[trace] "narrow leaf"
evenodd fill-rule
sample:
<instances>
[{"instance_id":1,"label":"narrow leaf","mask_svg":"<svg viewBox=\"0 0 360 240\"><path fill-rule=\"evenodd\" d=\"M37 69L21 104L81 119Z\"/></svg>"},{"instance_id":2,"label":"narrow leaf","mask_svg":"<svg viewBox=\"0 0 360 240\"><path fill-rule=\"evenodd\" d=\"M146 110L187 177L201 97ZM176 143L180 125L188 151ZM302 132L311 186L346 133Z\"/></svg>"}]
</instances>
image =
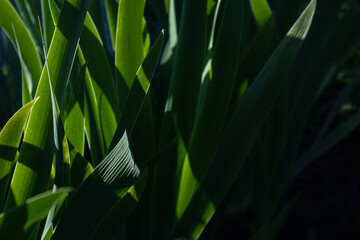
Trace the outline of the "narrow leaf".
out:
<instances>
[{"instance_id":1,"label":"narrow leaf","mask_svg":"<svg viewBox=\"0 0 360 240\"><path fill-rule=\"evenodd\" d=\"M130 151L126 132L116 146L109 154L94 170L80 186L69 202L67 207L64 212L54 234L53 239L62 239L67 238L80 239L89 239L101 221L111 212L113 208L134 183L140 172L138 168L135 164ZM87 214L91 209L91 215Z\"/></svg>"},{"instance_id":2,"label":"narrow leaf","mask_svg":"<svg viewBox=\"0 0 360 240\"><path fill-rule=\"evenodd\" d=\"M93 131L87 133L88 137L94 141L97 140L101 150L101 157L104 156L109 148L110 144L116 130L118 120L120 113L120 108L116 91L115 84L111 70L102 41L95 25L89 14L87 14L85 18L84 27L80 39L80 48L78 51L78 55L81 65L87 64L87 71L85 77L85 81L88 93L88 97L96 125L97 133ZM50 0L52 8L53 20L56 24L59 10L53 0ZM100 159L96 158L93 160L96 167ZM99 137L95 139L94 134L97 134ZM89 128L86 128L87 132Z\"/></svg>"},{"instance_id":3,"label":"narrow leaf","mask_svg":"<svg viewBox=\"0 0 360 240\"><path fill-rule=\"evenodd\" d=\"M38 98L28 103L15 113L0 132L0 212L3 208L5 203L5 198L11 170L13 166L17 149L20 142L21 137L26 121L31 109L38 99Z\"/></svg>"},{"instance_id":4,"label":"narrow leaf","mask_svg":"<svg viewBox=\"0 0 360 240\"><path fill-rule=\"evenodd\" d=\"M0 26L5 30L7 34L10 38L14 46L16 46L16 42L14 33L16 32L19 45L24 61L31 75L32 84L32 88L30 90L31 96L34 96L37 85L40 77L42 66L40 58L35 45L34 41L25 25L17 13L14 8L8 0L0 0ZM13 28L16 30L14 32Z\"/></svg>"},{"instance_id":5,"label":"narrow leaf","mask_svg":"<svg viewBox=\"0 0 360 240\"><path fill-rule=\"evenodd\" d=\"M244 39L241 25L244 21L243 17L244 1L233 0L226 3L225 10L214 48L214 55L212 61L212 77L208 82L205 91L202 106L190 140L188 155L185 159L182 171L180 186L177 204L177 217L180 218L184 210L195 192L196 189L206 174L209 168L219 140L223 130L227 116L236 75L238 55ZM241 27L234 30L233 25Z\"/></svg>"},{"instance_id":6,"label":"narrow leaf","mask_svg":"<svg viewBox=\"0 0 360 240\"><path fill-rule=\"evenodd\" d=\"M136 73L144 58L142 28L142 24L145 4L145 0L123 0L119 1L117 19L117 25L115 43L115 55L116 77L117 88L119 93L120 106L123 107L128 93L132 85L136 75Z\"/></svg>"},{"instance_id":7,"label":"narrow leaf","mask_svg":"<svg viewBox=\"0 0 360 240\"><path fill-rule=\"evenodd\" d=\"M86 66L85 64L81 69L77 76L74 80L71 85L72 89L69 100L67 108L67 115L65 121L64 129L67 137L71 143L77 150L81 155L84 155L85 139L85 131L84 104L85 97L84 95L85 91L84 87Z\"/></svg>"},{"instance_id":8,"label":"narrow leaf","mask_svg":"<svg viewBox=\"0 0 360 240\"><path fill-rule=\"evenodd\" d=\"M216 154L214 158L214 162L207 175L189 205L178 226L178 235L194 238L198 238L206 225L228 191L233 182L236 178L258 135L272 107L286 80L287 74L291 67L293 62L310 27L315 10L316 4L316 0L310 1L310 3L282 41L272 56L257 77L246 93L229 122L220 141ZM277 67L281 66L281 70Z\"/></svg>"},{"instance_id":9,"label":"narrow leaf","mask_svg":"<svg viewBox=\"0 0 360 240\"><path fill-rule=\"evenodd\" d=\"M27 200L22 206L11 209L0 214L0 236L5 239L27 239L31 233L32 227L39 221L45 218L55 202L67 196L71 189L69 188L61 188L54 192L46 192L35 196Z\"/></svg>"},{"instance_id":10,"label":"narrow leaf","mask_svg":"<svg viewBox=\"0 0 360 240\"><path fill-rule=\"evenodd\" d=\"M51 169L53 149L52 144L53 134L50 128L52 112L51 107L51 98L49 82L49 78L47 72L49 68L53 89L59 103L62 103L67 82L68 81L78 41L87 9L89 4L89 0L70 0L64 2L63 6L47 57L48 65L44 67L36 94L36 96L42 96L38 103L33 109L25 134L24 141L20 153L19 161L16 166L13 179L11 185L12 194L6 204L6 209L22 204L26 199L45 190L47 186Z\"/></svg>"},{"instance_id":11,"label":"narrow leaf","mask_svg":"<svg viewBox=\"0 0 360 240\"><path fill-rule=\"evenodd\" d=\"M267 2L267 0L250 0L251 9L252 9L256 22L259 28L262 28L270 18L272 14L271 10Z\"/></svg>"},{"instance_id":12,"label":"narrow leaf","mask_svg":"<svg viewBox=\"0 0 360 240\"><path fill-rule=\"evenodd\" d=\"M164 32L162 31L146 57L137 72L135 80L131 88L128 96L123 110L121 116L114 138L110 147L111 150L120 137L120 134L124 132L125 130L131 135L133 128L150 87L150 84L157 65L159 60L162 47Z\"/></svg>"},{"instance_id":13,"label":"narrow leaf","mask_svg":"<svg viewBox=\"0 0 360 240\"><path fill-rule=\"evenodd\" d=\"M114 0L105 0L106 13L108 25L109 27L112 45L113 49L115 49L115 43L116 29L117 11L118 7L116 1Z\"/></svg>"}]
</instances>

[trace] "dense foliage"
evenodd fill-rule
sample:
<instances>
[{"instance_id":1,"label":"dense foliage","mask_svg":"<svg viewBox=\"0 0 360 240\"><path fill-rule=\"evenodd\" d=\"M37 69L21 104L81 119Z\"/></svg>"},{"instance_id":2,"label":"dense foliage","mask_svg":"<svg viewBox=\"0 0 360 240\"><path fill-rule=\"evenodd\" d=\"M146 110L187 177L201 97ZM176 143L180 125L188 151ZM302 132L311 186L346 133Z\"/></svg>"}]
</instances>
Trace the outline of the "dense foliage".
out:
<instances>
[{"instance_id":1,"label":"dense foliage","mask_svg":"<svg viewBox=\"0 0 360 240\"><path fill-rule=\"evenodd\" d=\"M349 64L351 59L358 59L359 44L360 6L358 1L248 0L108 0L103 1L77 0L0 0L0 25L3 33L0 37L0 213L0 239L150 239L199 238L216 211L226 211L233 216L250 212L248 236L254 239L275 239L300 196L284 203L283 195L299 172L337 143L360 124L356 95L360 76L358 65ZM318 128L305 135L310 125Z\"/></svg>"}]
</instances>

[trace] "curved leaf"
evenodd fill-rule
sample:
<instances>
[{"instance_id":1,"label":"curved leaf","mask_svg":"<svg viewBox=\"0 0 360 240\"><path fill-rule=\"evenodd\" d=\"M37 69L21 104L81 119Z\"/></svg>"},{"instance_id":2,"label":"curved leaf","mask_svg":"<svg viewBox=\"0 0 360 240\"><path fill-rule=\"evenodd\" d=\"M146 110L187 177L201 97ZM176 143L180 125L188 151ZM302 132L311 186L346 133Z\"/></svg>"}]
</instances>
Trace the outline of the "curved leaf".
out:
<instances>
[{"instance_id":1,"label":"curved leaf","mask_svg":"<svg viewBox=\"0 0 360 240\"><path fill-rule=\"evenodd\" d=\"M0 25L6 32L10 38L14 46L16 46L15 36L14 32L16 32L19 45L24 61L31 75L31 82L32 86L28 86L32 97L34 96L37 85L40 78L42 67L41 61L38 53L33 39L19 16L16 12L14 8L8 0L0 0Z\"/></svg>"},{"instance_id":2,"label":"curved leaf","mask_svg":"<svg viewBox=\"0 0 360 240\"><path fill-rule=\"evenodd\" d=\"M111 152L107 156L94 170L81 185L70 200L67 207L64 212L54 234L53 239L62 239L66 238L81 239L89 239L103 219L111 212L113 208L126 193L134 183L140 172L132 157L126 132L119 142ZM92 214L88 214L90 210Z\"/></svg>"},{"instance_id":3,"label":"curved leaf","mask_svg":"<svg viewBox=\"0 0 360 240\"><path fill-rule=\"evenodd\" d=\"M7 188L9 178L12 166L13 166L16 153L27 118L34 104L35 104L39 97L24 106L14 114L1 131L0 134L0 210L3 209Z\"/></svg>"},{"instance_id":4,"label":"curved leaf","mask_svg":"<svg viewBox=\"0 0 360 240\"><path fill-rule=\"evenodd\" d=\"M102 157L104 156L108 150L112 139L116 130L118 120L120 113L120 108L116 91L115 84L111 70L102 41L95 25L89 13L87 13L84 24L84 28L81 34L80 41L80 47L78 50L78 55L81 65L87 64L87 71L85 75L85 82L87 87L88 97L90 101L91 111L95 121L97 132L91 131L89 127L85 128L88 140L90 143L90 150L94 145L100 145ZM56 23L58 19L59 10L54 1L55 0L49 0L53 17L53 21ZM89 114L85 114L85 124L89 126L91 117ZM101 158L97 157L93 158L94 164L96 167Z\"/></svg>"},{"instance_id":5,"label":"curved leaf","mask_svg":"<svg viewBox=\"0 0 360 240\"><path fill-rule=\"evenodd\" d=\"M71 190L70 188L61 188L54 192L46 192L35 196L27 200L22 206L11 209L0 214L0 237L3 239L27 239L31 233L32 227L39 221L45 218L52 207L55 203L61 199L65 198Z\"/></svg>"},{"instance_id":6,"label":"curved leaf","mask_svg":"<svg viewBox=\"0 0 360 240\"><path fill-rule=\"evenodd\" d=\"M78 41L89 3L89 0L69 0L64 2L57 26L55 30L47 57L48 65L44 67L36 94L41 97L38 103L34 108L30 116L27 128L25 132L24 142L21 149L19 160L16 166L11 186L12 193L7 200L5 210L21 204L28 198L43 191L47 186L49 179L52 161L53 148L52 144L53 134L50 128L52 113L51 95L49 91L49 77L47 73L49 67L50 76L55 95L59 103L62 103L67 82L68 81Z\"/></svg>"},{"instance_id":7,"label":"curved leaf","mask_svg":"<svg viewBox=\"0 0 360 240\"><path fill-rule=\"evenodd\" d=\"M286 77L309 30L316 7L316 0L312 0L282 41L246 93L236 109L226 128L218 146L217 151L214 157L214 162L209 171L189 205L179 223L177 231L178 235L194 238L198 238L208 222L235 180L253 145L257 138L264 123L286 80Z\"/></svg>"}]
</instances>

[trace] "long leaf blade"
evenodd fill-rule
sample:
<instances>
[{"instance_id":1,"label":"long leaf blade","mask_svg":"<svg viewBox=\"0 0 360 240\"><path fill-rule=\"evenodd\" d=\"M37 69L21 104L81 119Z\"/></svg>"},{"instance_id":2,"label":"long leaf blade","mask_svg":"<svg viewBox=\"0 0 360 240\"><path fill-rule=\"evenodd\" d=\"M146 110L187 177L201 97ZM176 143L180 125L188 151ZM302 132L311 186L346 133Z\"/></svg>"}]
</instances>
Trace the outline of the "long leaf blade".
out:
<instances>
[{"instance_id":1,"label":"long leaf blade","mask_svg":"<svg viewBox=\"0 0 360 240\"><path fill-rule=\"evenodd\" d=\"M287 73L290 69L301 46L302 42L306 36L310 27L316 6L316 0L312 0L310 3L282 41L274 53L256 79L253 84L246 93L229 122L222 138L220 142L214 159L214 163L208 173L200 187L196 193L179 224L178 229L178 234L193 238L198 238L207 223L236 178L258 135L276 98L285 82ZM277 66L283 66L280 72Z\"/></svg>"},{"instance_id":2,"label":"long leaf blade","mask_svg":"<svg viewBox=\"0 0 360 240\"><path fill-rule=\"evenodd\" d=\"M61 188L54 192L46 192L35 196L27 200L22 206L11 209L5 212L0 214L0 236L5 239L27 239L31 233L31 230L35 223L45 218L55 202L67 196L71 189L69 188Z\"/></svg>"},{"instance_id":3,"label":"long leaf blade","mask_svg":"<svg viewBox=\"0 0 360 240\"><path fill-rule=\"evenodd\" d=\"M0 25L6 32L10 38L14 46L16 41L14 32L16 32L18 41L19 41L19 46L21 50L22 55L31 75L32 85L30 89L31 96L34 96L37 85L41 74L42 66L40 58L38 53L33 39L27 29L25 25L22 21L19 16L16 12L14 8L8 0L0 0L0 6L1 4L0 13Z\"/></svg>"},{"instance_id":4,"label":"long leaf blade","mask_svg":"<svg viewBox=\"0 0 360 240\"><path fill-rule=\"evenodd\" d=\"M133 159L129 146L128 138L125 132L123 136L113 150L108 155L94 170L80 186L71 199L60 221L54 234L53 239L61 239L68 238L71 232L71 238L78 239L90 239L93 233L104 218L110 213L112 209L122 198L134 183L140 172ZM90 216L88 213L90 208L92 212Z\"/></svg>"},{"instance_id":5,"label":"long leaf blade","mask_svg":"<svg viewBox=\"0 0 360 240\"><path fill-rule=\"evenodd\" d=\"M237 63L239 52L243 42L242 28L234 30L233 26L240 26L244 21L243 17L244 8L244 2L235 0L227 2L225 11L215 44L214 55L212 61L212 77L208 82L206 88L202 106L190 140L188 155L185 159L182 171L180 186L177 204L177 217L180 218L183 212L209 168L225 123L227 116L236 75Z\"/></svg>"},{"instance_id":6,"label":"long leaf blade","mask_svg":"<svg viewBox=\"0 0 360 240\"><path fill-rule=\"evenodd\" d=\"M51 105L51 98L49 90L49 78L47 72L47 67L49 68L53 89L59 103L62 103L75 52L87 9L89 4L89 0L71 0L64 2L57 27L54 34L47 58L48 65L44 67L36 94L37 97L41 95L41 99L33 110L25 133L24 142L20 152L20 157L15 169L14 176L11 185L12 194L8 199L5 209L21 204L28 198L45 190L49 179L52 161L53 148L51 139L53 138L50 126L52 114Z\"/></svg>"},{"instance_id":7,"label":"long leaf blade","mask_svg":"<svg viewBox=\"0 0 360 240\"><path fill-rule=\"evenodd\" d=\"M14 163L15 156L27 118L33 106L39 98L36 99L28 103L15 113L0 132L0 210L2 210L4 206L7 187L11 169Z\"/></svg>"},{"instance_id":8,"label":"long leaf blade","mask_svg":"<svg viewBox=\"0 0 360 240\"><path fill-rule=\"evenodd\" d=\"M164 32L162 31L138 70L136 76L135 80L131 88L123 109L117 129L110 148L111 150L120 137L120 133L124 132L125 130L131 135L133 128L145 99L145 98L148 93L152 79L154 73L159 60L164 36Z\"/></svg>"},{"instance_id":9,"label":"long leaf blade","mask_svg":"<svg viewBox=\"0 0 360 240\"><path fill-rule=\"evenodd\" d=\"M128 93L133 83L137 71L144 58L142 28L144 10L145 4L145 0L123 0L118 3L117 25L115 41L115 55L116 77L116 81L119 94L120 106L123 107Z\"/></svg>"}]
</instances>

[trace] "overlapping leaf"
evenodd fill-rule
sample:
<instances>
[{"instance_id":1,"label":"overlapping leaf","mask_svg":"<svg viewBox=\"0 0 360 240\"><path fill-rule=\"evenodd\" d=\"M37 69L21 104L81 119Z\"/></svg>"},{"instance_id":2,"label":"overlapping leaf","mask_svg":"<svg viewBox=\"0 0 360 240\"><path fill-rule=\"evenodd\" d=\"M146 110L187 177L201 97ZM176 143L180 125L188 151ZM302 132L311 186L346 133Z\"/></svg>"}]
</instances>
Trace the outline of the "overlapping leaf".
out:
<instances>
[{"instance_id":1,"label":"overlapping leaf","mask_svg":"<svg viewBox=\"0 0 360 240\"><path fill-rule=\"evenodd\" d=\"M51 99L49 83L49 79L47 67L49 68L53 89L59 103L62 103L74 56L89 2L88 0L80 1L73 0L64 2L57 26L55 30L47 57L48 66L44 67L36 93L36 96L41 96L41 99L33 110L26 130L23 144L20 153L20 157L16 167L11 185L12 194L6 204L6 209L22 204L26 199L39 193L45 190L49 179L52 161L53 148L52 145L52 132L50 129L52 115L51 104Z\"/></svg>"},{"instance_id":2,"label":"overlapping leaf","mask_svg":"<svg viewBox=\"0 0 360 240\"><path fill-rule=\"evenodd\" d=\"M37 98L24 106L17 112L13 116L3 128L0 133L0 210L2 210L4 206L6 193L12 167L14 166L14 162L17 149L19 145L22 133L28 116L33 106L39 98Z\"/></svg>"},{"instance_id":3,"label":"overlapping leaf","mask_svg":"<svg viewBox=\"0 0 360 240\"><path fill-rule=\"evenodd\" d=\"M312 20L315 11L316 1L312 0L308 6L288 33L257 77L252 85L246 93L229 122L221 139L214 158L214 163L208 173L185 212L180 222L177 230L179 235L194 238L198 237L225 195L238 174L256 139L272 107L286 80L286 76L292 65L304 39L308 33ZM282 67L282 71L277 70L280 64Z\"/></svg>"}]
</instances>

